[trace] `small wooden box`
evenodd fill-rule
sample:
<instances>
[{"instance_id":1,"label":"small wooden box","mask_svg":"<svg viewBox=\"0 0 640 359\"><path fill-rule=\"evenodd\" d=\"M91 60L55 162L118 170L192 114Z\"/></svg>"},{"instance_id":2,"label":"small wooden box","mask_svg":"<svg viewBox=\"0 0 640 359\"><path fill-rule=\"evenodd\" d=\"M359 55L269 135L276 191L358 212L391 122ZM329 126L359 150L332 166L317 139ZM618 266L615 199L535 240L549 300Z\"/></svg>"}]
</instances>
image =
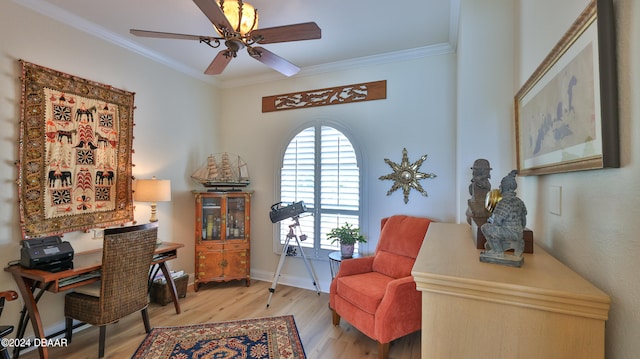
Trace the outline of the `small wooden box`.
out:
<instances>
[{"instance_id":1,"label":"small wooden box","mask_svg":"<svg viewBox=\"0 0 640 359\"><path fill-rule=\"evenodd\" d=\"M164 306L172 302L172 299L169 287L166 283L157 283L153 282L151 287L150 296L151 301ZM179 298L183 298L187 296L186 295L189 275L184 273L184 275L173 279L176 287L177 294Z\"/></svg>"},{"instance_id":2,"label":"small wooden box","mask_svg":"<svg viewBox=\"0 0 640 359\"><path fill-rule=\"evenodd\" d=\"M486 244L486 239L480 228L482 224L478 224L472 219L472 233L473 239L477 249L485 249L484 245ZM525 228L523 232L524 243L525 243L524 253L533 253L533 232L529 229Z\"/></svg>"}]
</instances>

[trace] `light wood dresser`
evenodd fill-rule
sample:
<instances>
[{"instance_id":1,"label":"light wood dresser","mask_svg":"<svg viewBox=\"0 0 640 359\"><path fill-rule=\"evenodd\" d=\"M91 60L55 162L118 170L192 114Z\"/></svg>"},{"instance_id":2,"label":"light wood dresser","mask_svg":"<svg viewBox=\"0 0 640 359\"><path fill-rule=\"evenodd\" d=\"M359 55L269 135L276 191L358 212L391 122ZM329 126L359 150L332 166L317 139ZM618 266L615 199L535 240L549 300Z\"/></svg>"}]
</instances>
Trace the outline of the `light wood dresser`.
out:
<instances>
[{"instance_id":1,"label":"light wood dresser","mask_svg":"<svg viewBox=\"0 0 640 359\"><path fill-rule=\"evenodd\" d=\"M610 305L610 297L536 245L532 254L524 254L525 260L521 268L479 262L479 250L474 247L470 225L432 222L412 271L418 290L422 292L422 316L421 359L454 359L489 358L494 359L604 358L605 325Z\"/></svg>"}]
</instances>

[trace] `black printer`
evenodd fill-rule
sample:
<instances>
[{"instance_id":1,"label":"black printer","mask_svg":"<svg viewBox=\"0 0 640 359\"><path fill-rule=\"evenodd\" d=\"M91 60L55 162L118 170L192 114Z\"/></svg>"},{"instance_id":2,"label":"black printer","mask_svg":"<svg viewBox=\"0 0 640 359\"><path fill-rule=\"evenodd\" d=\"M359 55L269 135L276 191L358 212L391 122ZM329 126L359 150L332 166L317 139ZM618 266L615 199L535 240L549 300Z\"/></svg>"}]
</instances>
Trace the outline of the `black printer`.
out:
<instances>
[{"instance_id":1,"label":"black printer","mask_svg":"<svg viewBox=\"0 0 640 359\"><path fill-rule=\"evenodd\" d=\"M70 243L66 241L62 241L59 236L46 237L29 239L22 240L21 257L20 264L24 267L32 269L38 269L53 272L57 272L73 268L73 263L74 251Z\"/></svg>"}]
</instances>

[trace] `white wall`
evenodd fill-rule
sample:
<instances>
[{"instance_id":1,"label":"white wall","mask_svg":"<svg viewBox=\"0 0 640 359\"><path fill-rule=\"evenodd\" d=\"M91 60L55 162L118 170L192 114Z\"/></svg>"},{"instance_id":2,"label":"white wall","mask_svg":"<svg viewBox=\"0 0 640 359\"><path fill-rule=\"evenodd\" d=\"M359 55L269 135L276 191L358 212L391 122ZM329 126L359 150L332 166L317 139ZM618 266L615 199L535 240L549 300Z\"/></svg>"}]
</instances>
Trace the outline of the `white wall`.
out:
<instances>
[{"instance_id":1,"label":"white wall","mask_svg":"<svg viewBox=\"0 0 640 359\"><path fill-rule=\"evenodd\" d=\"M363 152L364 196L365 217L360 227L369 240L368 251L375 250L381 219L392 214L408 214L431 217L439 221L455 221L456 207L450 196L456 192L455 149L455 55L446 54L391 64L384 64L356 70L289 79L278 82L225 90L222 95L223 110L221 130L224 135L221 141L225 150L240 155L248 164L251 175L251 189L255 191L252 203L252 276L271 281L280 255L275 254L272 243L274 225L269 220L268 213L271 205L279 201L274 194L278 185L275 181L279 171L279 159L291 137L303 126L317 120L331 120L346 128L348 133ZM365 102L265 113L261 113L261 97L371 81L387 80L387 99ZM392 181L380 181L377 177L393 172L383 158L400 163L403 147L407 148L409 159L412 163L426 153L428 157L419 170L437 175L436 179L426 179L420 182L428 193L428 197L423 197L413 189L408 204L404 204L401 189L387 198L386 193L392 185ZM280 282L313 288L300 257L286 260ZM330 276L329 266L326 257L312 263L320 281L321 290L328 291Z\"/></svg>"},{"instance_id":2,"label":"white wall","mask_svg":"<svg viewBox=\"0 0 640 359\"><path fill-rule=\"evenodd\" d=\"M8 262L18 259L21 235L17 199L17 170L14 163L18 158L20 99L20 67L17 60L21 59L64 72L126 90L135 92L134 135L133 175L139 178L149 178L154 175L172 181L173 202L158 204L160 223L159 235L162 239L188 244L179 253L179 259L171 262L170 267L193 270L193 199L190 192L193 186L189 175L208 153L217 150L218 142L216 89L203 82L189 77L28 10L10 1L0 1L0 164L0 263L3 268ZM42 310L45 326L62 324L63 295L46 294L42 299L41 304L58 310ZM90 239L92 233L72 232L63 236L79 251L100 246L102 242ZM21 301L14 301L6 304L1 323L17 323ZM135 219L141 223L149 222L150 212L148 204L139 203L134 213ZM0 271L0 290L16 289L15 284L8 273Z\"/></svg>"},{"instance_id":3,"label":"white wall","mask_svg":"<svg viewBox=\"0 0 640 359\"><path fill-rule=\"evenodd\" d=\"M638 89L640 82L640 2L633 0L615 0L614 4L616 17L619 94L621 168L528 177L523 178L520 193L529 210L529 218L536 242L546 248L556 257L611 296L611 308L606 326L606 358L637 358L640 351L640 284L638 278L638 266L640 222L637 218L640 214L640 166L638 140L640 136L640 93ZM519 87L526 80L587 5L587 0L556 1L552 0L522 1L518 2L519 39L517 73ZM549 190L551 186L561 186L561 215L550 214Z\"/></svg>"},{"instance_id":4,"label":"white wall","mask_svg":"<svg viewBox=\"0 0 640 359\"><path fill-rule=\"evenodd\" d=\"M514 62L514 5L512 0L487 0L483 1L461 1L460 27L457 57L458 66L457 71L457 126L456 130L457 150L456 162L457 170L458 222L466 222L465 212L470 195L468 190L472 174L471 168L475 160L481 158L488 159L492 167L491 176L492 188L498 188L501 179L515 168L515 146L513 112Z\"/></svg>"}]
</instances>

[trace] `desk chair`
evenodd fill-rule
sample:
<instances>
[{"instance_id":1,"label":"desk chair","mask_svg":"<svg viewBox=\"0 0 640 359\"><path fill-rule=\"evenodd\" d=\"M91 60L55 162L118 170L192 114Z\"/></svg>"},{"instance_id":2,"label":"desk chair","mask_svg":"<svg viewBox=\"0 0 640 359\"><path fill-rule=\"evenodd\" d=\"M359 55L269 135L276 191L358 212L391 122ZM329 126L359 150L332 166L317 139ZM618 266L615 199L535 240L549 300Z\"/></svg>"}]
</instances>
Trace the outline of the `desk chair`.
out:
<instances>
[{"instance_id":1,"label":"desk chair","mask_svg":"<svg viewBox=\"0 0 640 359\"><path fill-rule=\"evenodd\" d=\"M120 319L140 310L142 315L145 331L149 334L150 326L147 309L148 303L148 275L157 239L157 223L150 223L141 225L109 229L105 229L104 236L101 280L90 285L76 288L75 292L65 295L66 338L70 343L72 338L73 319L99 327L99 358L104 356L106 325L116 322Z\"/></svg>"},{"instance_id":2,"label":"desk chair","mask_svg":"<svg viewBox=\"0 0 640 359\"><path fill-rule=\"evenodd\" d=\"M0 316L3 310L5 301L11 301L16 299L19 297L15 291L4 291L0 293ZM13 332L14 326L0 326L0 339L1 339ZM0 358L5 359L9 359L8 349L0 343Z\"/></svg>"}]
</instances>

